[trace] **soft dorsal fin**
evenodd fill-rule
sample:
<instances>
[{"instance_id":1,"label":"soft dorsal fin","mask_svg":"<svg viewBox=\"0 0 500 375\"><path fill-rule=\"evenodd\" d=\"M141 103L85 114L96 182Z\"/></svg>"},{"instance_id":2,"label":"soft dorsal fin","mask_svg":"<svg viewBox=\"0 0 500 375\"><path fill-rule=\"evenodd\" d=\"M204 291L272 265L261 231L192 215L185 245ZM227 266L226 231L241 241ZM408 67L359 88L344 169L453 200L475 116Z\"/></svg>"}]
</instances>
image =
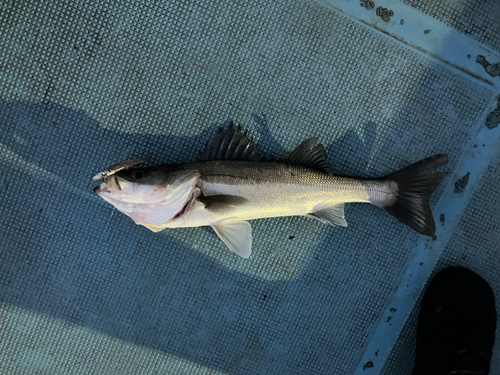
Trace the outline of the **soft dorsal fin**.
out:
<instances>
[{"instance_id":1,"label":"soft dorsal fin","mask_svg":"<svg viewBox=\"0 0 500 375\"><path fill-rule=\"evenodd\" d=\"M232 121L225 132L221 127L212 145L207 145L203 158L205 161L216 160L241 160L258 161L264 159L264 155L257 151L253 140L248 137L246 133L242 131L240 125L236 128Z\"/></svg>"},{"instance_id":2,"label":"soft dorsal fin","mask_svg":"<svg viewBox=\"0 0 500 375\"><path fill-rule=\"evenodd\" d=\"M328 161L326 152L323 145L321 144L314 146L317 142L317 138L313 137L303 142L294 150L281 160L282 162L299 165L318 170L329 174L333 174L333 171Z\"/></svg>"}]
</instances>

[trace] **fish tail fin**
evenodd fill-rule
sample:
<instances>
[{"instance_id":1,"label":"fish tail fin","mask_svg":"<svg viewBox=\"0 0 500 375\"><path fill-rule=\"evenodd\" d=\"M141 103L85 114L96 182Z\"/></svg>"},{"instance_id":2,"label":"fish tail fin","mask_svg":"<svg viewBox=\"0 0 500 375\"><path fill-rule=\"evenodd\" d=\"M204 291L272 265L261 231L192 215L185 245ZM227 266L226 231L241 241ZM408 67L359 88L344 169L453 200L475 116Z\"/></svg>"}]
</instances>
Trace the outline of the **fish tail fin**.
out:
<instances>
[{"instance_id":1,"label":"fish tail fin","mask_svg":"<svg viewBox=\"0 0 500 375\"><path fill-rule=\"evenodd\" d=\"M403 169L387 176L385 180L390 182L394 182L395 198L392 204L384 207L387 211L399 220L409 226L417 232L425 236L434 237L435 233L436 227L432 212L429 203L432 194L442 181L446 177L447 173L428 173L444 165L448 162L448 155L440 154L422 160Z\"/></svg>"}]
</instances>

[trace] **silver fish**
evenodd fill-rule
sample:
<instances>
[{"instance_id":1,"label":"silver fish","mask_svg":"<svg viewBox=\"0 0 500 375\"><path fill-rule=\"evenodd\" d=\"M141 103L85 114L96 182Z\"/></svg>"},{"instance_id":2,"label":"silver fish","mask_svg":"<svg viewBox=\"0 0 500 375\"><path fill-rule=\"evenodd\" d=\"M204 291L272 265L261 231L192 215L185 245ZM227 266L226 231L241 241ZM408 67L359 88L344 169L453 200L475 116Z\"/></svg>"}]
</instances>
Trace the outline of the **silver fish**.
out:
<instances>
[{"instance_id":1,"label":"silver fish","mask_svg":"<svg viewBox=\"0 0 500 375\"><path fill-rule=\"evenodd\" d=\"M147 162L151 161L152 156L149 152L145 158L141 159L131 159L114 164L105 170L94 175L92 179L95 181L102 180L122 170L130 169L140 165Z\"/></svg>"},{"instance_id":2,"label":"silver fish","mask_svg":"<svg viewBox=\"0 0 500 375\"><path fill-rule=\"evenodd\" d=\"M283 159L276 161L265 161L252 142L241 130L231 125L226 132L220 131L212 147L207 147L204 156L205 161L186 164L168 164L151 167L116 171L93 191L121 212L132 218L136 224L142 225L155 232L168 228L211 226L230 250L245 258L251 255L252 238L249 220L285 216L304 216L316 219L323 223L345 227L344 204L352 202L364 202L383 208L419 233L428 236L434 236L436 227L429 203L430 196L448 173L428 173L448 162L447 155L437 155L423 160L385 177L376 179L364 179L333 175L324 147L314 138L305 141Z\"/></svg>"}]
</instances>

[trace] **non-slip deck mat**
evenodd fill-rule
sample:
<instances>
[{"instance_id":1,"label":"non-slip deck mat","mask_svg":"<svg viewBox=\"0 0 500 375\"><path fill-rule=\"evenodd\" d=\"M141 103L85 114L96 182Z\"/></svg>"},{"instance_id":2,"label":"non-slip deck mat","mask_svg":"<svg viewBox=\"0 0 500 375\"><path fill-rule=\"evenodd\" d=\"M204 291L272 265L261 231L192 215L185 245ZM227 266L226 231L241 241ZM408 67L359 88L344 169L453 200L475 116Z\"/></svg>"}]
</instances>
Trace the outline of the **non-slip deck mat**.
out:
<instances>
[{"instance_id":1,"label":"non-slip deck mat","mask_svg":"<svg viewBox=\"0 0 500 375\"><path fill-rule=\"evenodd\" d=\"M369 177L382 176L435 153L449 153L451 171L460 160L462 149L476 133L478 121L491 99L491 90L351 20L311 2L235 1L96 4L81 2L2 2L0 13L0 155L1 159L0 232L0 372L21 374L44 373L129 373L332 374L348 374L357 364L365 342L418 237L384 211L367 205L349 205L345 214L349 228L330 228L307 218L287 218L253 221L254 253L249 261L237 257L209 230L203 228L171 230L156 235L118 213L92 193L92 176L112 163L152 152L153 163L193 161L218 128L232 118L257 137L260 149L277 158L310 136L319 136L337 173ZM444 191L441 187L435 194L435 202Z\"/></svg>"},{"instance_id":2,"label":"non-slip deck mat","mask_svg":"<svg viewBox=\"0 0 500 375\"><path fill-rule=\"evenodd\" d=\"M454 237L446 247L435 270L432 275L447 267L454 266L460 266L470 269L483 277L491 286L495 294L497 312L500 311L500 252L500 234L498 230L500 226L500 203L497 198L500 184L500 155L492 160L478 186L454 233ZM412 312L381 374L410 374L414 364L415 352L415 342L419 306L419 302ZM498 328L491 366L490 375L500 374L500 332Z\"/></svg>"},{"instance_id":3,"label":"non-slip deck mat","mask_svg":"<svg viewBox=\"0 0 500 375\"><path fill-rule=\"evenodd\" d=\"M465 34L470 35L478 41L492 48L497 51L500 51L500 6L496 0L443 0L439 1L425 0L402 0L407 4L423 12L456 29Z\"/></svg>"}]
</instances>

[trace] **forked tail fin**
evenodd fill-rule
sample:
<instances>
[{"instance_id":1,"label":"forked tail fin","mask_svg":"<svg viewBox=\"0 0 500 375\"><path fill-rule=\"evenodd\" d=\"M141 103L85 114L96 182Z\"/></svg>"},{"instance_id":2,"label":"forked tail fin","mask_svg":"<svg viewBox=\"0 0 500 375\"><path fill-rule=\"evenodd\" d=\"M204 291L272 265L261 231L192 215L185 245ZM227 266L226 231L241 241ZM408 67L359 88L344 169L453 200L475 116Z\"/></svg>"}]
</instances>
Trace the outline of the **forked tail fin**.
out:
<instances>
[{"instance_id":1,"label":"forked tail fin","mask_svg":"<svg viewBox=\"0 0 500 375\"><path fill-rule=\"evenodd\" d=\"M397 185L396 201L390 206L383 207L392 215L402 222L406 224L419 233L432 238L435 234L436 226L431 209L429 205L429 201L432 194L448 173L428 173L444 165L448 162L448 155L440 154L425 159L409 166L384 178L389 181L394 181Z\"/></svg>"}]
</instances>

